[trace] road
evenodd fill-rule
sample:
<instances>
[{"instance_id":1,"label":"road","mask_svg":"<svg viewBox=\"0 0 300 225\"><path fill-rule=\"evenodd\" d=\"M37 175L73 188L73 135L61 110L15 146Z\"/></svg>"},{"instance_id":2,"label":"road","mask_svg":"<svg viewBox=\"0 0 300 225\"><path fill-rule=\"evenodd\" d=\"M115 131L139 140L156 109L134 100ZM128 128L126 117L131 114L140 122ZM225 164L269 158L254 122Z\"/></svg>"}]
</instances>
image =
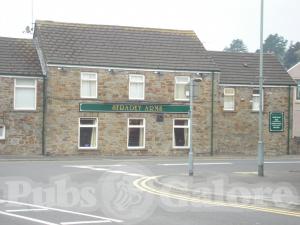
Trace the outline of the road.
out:
<instances>
[{"instance_id":1,"label":"road","mask_svg":"<svg viewBox=\"0 0 300 225\"><path fill-rule=\"evenodd\" d=\"M254 210L250 204L248 208L241 204L236 207L216 202L198 201L188 197L177 197L171 194L152 191L136 185L138 180L163 175L182 175L187 173L187 167L185 158L166 158L162 159L154 158L105 159L83 160L71 160L30 161L0 161L0 224L10 225L45 224L51 225L92 224L163 224L220 225L226 224L230 225L291 224L300 224L300 213L295 209L279 211L280 213L271 208ZM265 170L266 177L260 179L260 183L252 183L248 188L259 187L262 183L272 190L285 184L298 197L300 190L300 160L294 159L277 159L266 161ZM208 174L214 174L225 179L233 174L243 174L245 180L256 171L256 161L252 159L196 159L195 164L195 175Z\"/></svg>"}]
</instances>

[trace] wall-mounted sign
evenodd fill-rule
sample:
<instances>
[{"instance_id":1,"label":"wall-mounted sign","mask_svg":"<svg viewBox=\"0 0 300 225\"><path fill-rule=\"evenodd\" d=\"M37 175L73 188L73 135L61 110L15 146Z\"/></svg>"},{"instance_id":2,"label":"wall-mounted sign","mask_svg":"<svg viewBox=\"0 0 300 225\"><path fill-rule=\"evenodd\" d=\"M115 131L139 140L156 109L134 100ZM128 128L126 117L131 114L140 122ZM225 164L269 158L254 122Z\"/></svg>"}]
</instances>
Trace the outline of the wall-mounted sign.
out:
<instances>
[{"instance_id":1,"label":"wall-mounted sign","mask_svg":"<svg viewBox=\"0 0 300 225\"><path fill-rule=\"evenodd\" d=\"M80 103L79 107L79 111L82 112L133 112L154 113L188 113L189 111L189 105L181 105L159 104L151 104L119 103Z\"/></svg>"},{"instance_id":2,"label":"wall-mounted sign","mask_svg":"<svg viewBox=\"0 0 300 225\"><path fill-rule=\"evenodd\" d=\"M272 132L283 132L284 130L284 113L282 112L269 112L269 131Z\"/></svg>"}]
</instances>

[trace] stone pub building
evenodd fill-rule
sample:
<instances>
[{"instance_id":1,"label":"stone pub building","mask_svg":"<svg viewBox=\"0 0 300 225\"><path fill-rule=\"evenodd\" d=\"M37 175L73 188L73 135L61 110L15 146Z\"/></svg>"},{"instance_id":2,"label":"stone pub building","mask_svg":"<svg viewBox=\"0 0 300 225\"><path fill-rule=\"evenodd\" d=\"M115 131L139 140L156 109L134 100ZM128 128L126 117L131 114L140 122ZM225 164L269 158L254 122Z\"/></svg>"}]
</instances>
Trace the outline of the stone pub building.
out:
<instances>
[{"instance_id":1,"label":"stone pub building","mask_svg":"<svg viewBox=\"0 0 300 225\"><path fill-rule=\"evenodd\" d=\"M264 132L266 153L274 155L290 153L290 131L292 127L291 104L292 100L291 87L296 85L273 55L265 55L265 76L263 93L258 91L258 71L259 55L252 53L207 52L193 31L65 23L47 21L36 21L33 40L6 38L0 38L0 154L23 154L76 155L80 154L97 155L185 155L189 148L190 121L189 116L189 85L193 80L193 147L195 155L230 154L255 155L257 151L258 127L258 95L263 94L264 101Z\"/></svg>"}]
</instances>

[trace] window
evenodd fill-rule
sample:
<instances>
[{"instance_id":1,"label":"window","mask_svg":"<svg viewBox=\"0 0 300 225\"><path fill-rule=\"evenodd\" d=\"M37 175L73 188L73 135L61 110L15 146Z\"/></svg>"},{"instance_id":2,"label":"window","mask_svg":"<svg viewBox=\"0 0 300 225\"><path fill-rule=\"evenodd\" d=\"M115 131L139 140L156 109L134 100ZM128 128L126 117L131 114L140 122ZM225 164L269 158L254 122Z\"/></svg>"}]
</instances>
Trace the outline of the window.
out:
<instances>
[{"instance_id":1,"label":"window","mask_svg":"<svg viewBox=\"0 0 300 225\"><path fill-rule=\"evenodd\" d=\"M145 146L145 119L128 119L128 140L127 142L128 148L144 148Z\"/></svg>"},{"instance_id":2,"label":"window","mask_svg":"<svg viewBox=\"0 0 300 225\"><path fill-rule=\"evenodd\" d=\"M14 109L17 110L35 110L36 108L36 80L34 79L20 78L16 79L15 78L15 82L14 101Z\"/></svg>"},{"instance_id":3,"label":"window","mask_svg":"<svg viewBox=\"0 0 300 225\"><path fill-rule=\"evenodd\" d=\"M296 94L296 100L300 100L300 80L297 80Z\"/></svg>"},{"instance_id":4,"label":"window","mask_svg":"<svg viewBox=\"0 0 300 225\"><path fill-rule=\"evenodd\" d=\"M252 99L252 111L259 111L259 104L260 98L259 89L255 89L253 90ZM263 107L263 103L262 101L262 105Z\"/></svg>"},{"instance_id":5,"label":"window","mask_svg":"<svg viewBox=\"0 0 300 225\"><path fill-rule=\"evenodd\" d=\"M190 77L186 76L178 76L176 77L175 78L175 100L185 101L189 100L189 91L187 91L188 86L190 81Z\"/></svg>"},{"instance_id":6,"label":"window","mask_svg":"<svg viewBox=\"0 0 300 225\"><path fill-rule=\"evenodd\" d=\"M189 119L174 119L173 122L173 147L176 148L188 148L189 146Z\"/></svg>"},{"instance_id":7,"label":"window","mask_svg":"<svg viewBox=\"0 0 300 225\"><path fill-rule=\"evenodd\" d=\"M144 90L145 84L144 82L145 80L143 75L130 75L129 78L129 99L136 100L144 100Z\"/></svg>"},{"instance_id":8,"label":"window","mask_svg":"<svg viewBox=\"0 0 300 225\"><path fill-rule=\"evenodd\" d=\"M5 126L4 125L0 125L0 140L4 140L5 138Z\"/></svg>"},{"instance_id":9,"label":"window","mask_svg":"<svg viewBox=\"0 0 300 225\"><path fill-rule=\"evenodd\" d=\"M235 108L235 92L234 88L224 88L224 110L233 111Z\"/></svg>"},{"instance_id":10,"label":"window","mask_svg":"<svg viewBox=\"0 0 300 225\"><path fill-rule=\"evenodd\" d=\"M97 118L80 118L79 121L79 148L82 149L96 149L97 147L98 127L98 122Z\"/></svg>"},{"instance_id":11,"label":"window","mask_svg":"<svg viewBox=\"0 0 300 225\"><path fill-rule=\"evenodd\" d=\"M97 73L92 73L85 72L81 73L81 98L97 98Z\"/></svg>"}]
</instances>

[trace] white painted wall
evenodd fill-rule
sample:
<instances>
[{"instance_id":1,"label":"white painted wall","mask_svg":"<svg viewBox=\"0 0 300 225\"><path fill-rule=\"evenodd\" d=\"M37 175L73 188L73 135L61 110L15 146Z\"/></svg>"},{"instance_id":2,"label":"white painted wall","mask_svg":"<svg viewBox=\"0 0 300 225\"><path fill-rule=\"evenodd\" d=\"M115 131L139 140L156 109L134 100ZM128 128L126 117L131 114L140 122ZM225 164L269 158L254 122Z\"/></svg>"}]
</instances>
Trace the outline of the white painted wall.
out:
<instances>
[{"instance_id":1,"label":"white painted wall","mask_svg":"<svg viewBox=\"0 0 300 225\"><path fill-rule=\"evenodd\" d=\"M293 137L300 137L300 100L297 100L296 97L296 87L294 88L293 113ZM288 70L288 72L293 79L296 80L300 80L300 61L299 63L295 65L295 66Z\"/></svg>"}]
</instances>

